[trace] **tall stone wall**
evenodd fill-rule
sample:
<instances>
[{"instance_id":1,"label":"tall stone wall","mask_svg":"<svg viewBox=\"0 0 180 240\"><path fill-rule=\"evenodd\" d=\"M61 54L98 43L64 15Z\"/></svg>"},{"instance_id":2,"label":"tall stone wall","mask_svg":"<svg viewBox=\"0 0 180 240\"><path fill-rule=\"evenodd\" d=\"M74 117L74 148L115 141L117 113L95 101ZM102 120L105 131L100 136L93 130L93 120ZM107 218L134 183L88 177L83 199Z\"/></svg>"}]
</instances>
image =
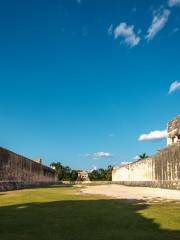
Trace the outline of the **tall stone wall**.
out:
<instances>
[{"instance_id":1,"label":"tall stone wall","mask_svg":"<svg viewBox=\"0 0 180 240\"><path fill-rule=\"evenodd\" d=\"M143 186L158 187L172 188L176 189L180 189L180 142L175 144L167 147L159 151L156 155L151 158L143 159L144 160L139 160L133 163L125 165L121 167L113 169L112 176L112 181L121 183L129 185Z\"/></svg>"},{"instance_id":2,"label":"tall stone wall","mask_svg":"<svg viewBox=\"0 0 180 240\"><path fill-rule=\"evenodd\" d=\"M146 158L148 159L139 160L133 163L125 165L121 167L113 169L112 176L112 181L152 181L153 179L153 159L151 158Z\"/></svg>"},{"instance_id":3,"label":"tall stone wall","mask_svg":"<svg viewBox=\"0 0 180 240\"><path fill-rule=\"evenodd\" d=\"M24 187L28 186L46 184L52 183L56 181L56 172L52 169L48 167L24 157L3 148L0 148L0 190L5 190Z\"/></svg>"},{"instance_id":4,"label":"tall stone wall","mask_svg":"<svg viewBox=\"0 0 180 240\"><path fill-rule=\"evenodd\" d=\"M170 146L160 151L153 157L154 171L154 180L169 181L180 181L180 143L176 143L176 144Z\"/></svg>"}]
</instances>

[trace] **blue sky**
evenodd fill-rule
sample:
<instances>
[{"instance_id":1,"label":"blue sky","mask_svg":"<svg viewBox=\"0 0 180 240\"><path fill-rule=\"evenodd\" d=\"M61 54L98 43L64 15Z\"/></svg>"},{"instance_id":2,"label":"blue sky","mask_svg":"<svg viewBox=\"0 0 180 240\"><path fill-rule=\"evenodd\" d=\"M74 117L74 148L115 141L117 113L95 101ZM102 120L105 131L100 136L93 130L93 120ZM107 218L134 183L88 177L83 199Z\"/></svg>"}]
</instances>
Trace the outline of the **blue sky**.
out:
<instances>
[{"instance_id":1,"label":"blue sky","mask_svg":"<svg viewBox=\"0 0 180 240\"><path fill-rule=\"evenodd\" d=\"M43 157L45 165L55 161L59 161L74 168L83 169L90 169L94 167L103 167L109 164L117 165L121 162L131 161L135 156L143 152L154 154L156 150L165 146L165 131L167 122L180 113L180 58L180 0L159 1L147 0L142 1L98 0L53 0L49 1L43 0L18 1L7 0L0 3L0 81L1 85L0 104L1 113L0 118L1 146L5 147L30 158ZM149 135L143 135L154 131Z\"/></svg>"}]
</instances>

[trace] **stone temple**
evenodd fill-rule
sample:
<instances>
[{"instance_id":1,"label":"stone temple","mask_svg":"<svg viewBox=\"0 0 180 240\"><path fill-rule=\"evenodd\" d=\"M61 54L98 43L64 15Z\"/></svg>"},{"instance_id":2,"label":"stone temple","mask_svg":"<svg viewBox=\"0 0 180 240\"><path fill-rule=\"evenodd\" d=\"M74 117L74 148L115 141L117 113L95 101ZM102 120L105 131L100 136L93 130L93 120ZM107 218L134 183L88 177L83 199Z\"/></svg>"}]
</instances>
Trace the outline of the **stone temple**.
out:
<instances>
[{"instance_id":1,"label":"stone temple","mask_svg":"<svg viewBox=\"0 0 180 240\"><path fill-rule=\"evenodd\" d=\"M167 145L171 145L175 143L180 142L180 115L178 116L173 120L168 123L167 134Z\"/></svg>"},{"instance_id":2,"label":"stone temple","mask_svg":"<svg viewBox=\"0 0 180 240\"><path fill-rule=\"evenodd\" d=\"M168 123L167 130L167 145L164 149L158 150L155 155L144 159L140 159L136 161L129 164L123 165L119 167L115 167L112 172L112 181L127 185L136 186L142 186L157 187L175 189L180 189L180 116L178 116Z\"/></svg>"},{"instance_id":3,"label":"stone temple","mask_svg":"<svg viewBox=\"0 0 180 240\"><path fill-rule=\"evenodd\" d=\"M86 171L79 171L78 174L77 181L76 179L77 183L79 181L89 181L89 179L88 172Z\"/></svg>"}]
</instances>

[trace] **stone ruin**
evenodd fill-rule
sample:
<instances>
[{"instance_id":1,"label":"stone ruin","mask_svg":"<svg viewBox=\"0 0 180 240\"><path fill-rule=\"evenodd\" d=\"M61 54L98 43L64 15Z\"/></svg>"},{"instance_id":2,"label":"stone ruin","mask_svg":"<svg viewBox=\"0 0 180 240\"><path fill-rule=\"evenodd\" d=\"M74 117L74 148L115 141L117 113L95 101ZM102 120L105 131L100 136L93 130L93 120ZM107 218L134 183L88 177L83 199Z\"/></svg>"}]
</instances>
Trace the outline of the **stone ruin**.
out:
<instances>
[{"instance_id":1,"label":"stone ruin","mask_svg":"<svg viewBox=\"0 0 180 240\"><path fill-rule=\"evenodd\" d=\"M88 172L86 171L79 171L78 174L77 181L76 179L77 182L84 181L91 181L89 179Z\"/></svg>"},{"instance_id":2,"label":"stone ruin","mask_svg":"<svg viewBox=\"0 0 180 240\"><path fill-rule=\"evenodd\" d=\"M175 143L180 142L180 115L178 116L174 119L168 123L167 132L167 145L169 146Z\"/></svg>"},{"instance_id":3,"label":"stone ruin","mask_svg":"<svg viewBox=\"0 0 180 240\"><path fill-rule=\"evenodd\" d=\"M41 161L34 161L1 147L0 148L0 191L10 190L29 187L32 186L39 186L51 184L55 182L57 178L56 171L49 167L45 166L41 164Z\"/></svg>"}]
</instances>

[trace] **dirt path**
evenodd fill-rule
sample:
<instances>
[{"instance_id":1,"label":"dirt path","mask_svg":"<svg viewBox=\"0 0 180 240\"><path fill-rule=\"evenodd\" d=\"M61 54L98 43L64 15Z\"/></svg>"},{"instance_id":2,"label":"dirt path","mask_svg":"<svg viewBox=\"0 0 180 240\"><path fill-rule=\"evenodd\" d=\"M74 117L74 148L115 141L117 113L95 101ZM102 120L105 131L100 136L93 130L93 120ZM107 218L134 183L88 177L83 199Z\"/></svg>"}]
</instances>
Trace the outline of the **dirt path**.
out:
<instances>
[{"instance_id":1,"label":"dirt path","mask_svg":"<svg viewBox=\"0 0 180 240\"><path fill-rule=\"evenodd\" d=\"M173 190L156 188L142 187L130 187L121 185L117 185L113 184L112 185L108 185L88 186L80 191L87 194L98 194L105 195L111 197L120 199L137 200L142 200L158 202L161 201L168 200L172 201L176 200L180 201L180 190Z\"/></svg>"}]
</instances>

